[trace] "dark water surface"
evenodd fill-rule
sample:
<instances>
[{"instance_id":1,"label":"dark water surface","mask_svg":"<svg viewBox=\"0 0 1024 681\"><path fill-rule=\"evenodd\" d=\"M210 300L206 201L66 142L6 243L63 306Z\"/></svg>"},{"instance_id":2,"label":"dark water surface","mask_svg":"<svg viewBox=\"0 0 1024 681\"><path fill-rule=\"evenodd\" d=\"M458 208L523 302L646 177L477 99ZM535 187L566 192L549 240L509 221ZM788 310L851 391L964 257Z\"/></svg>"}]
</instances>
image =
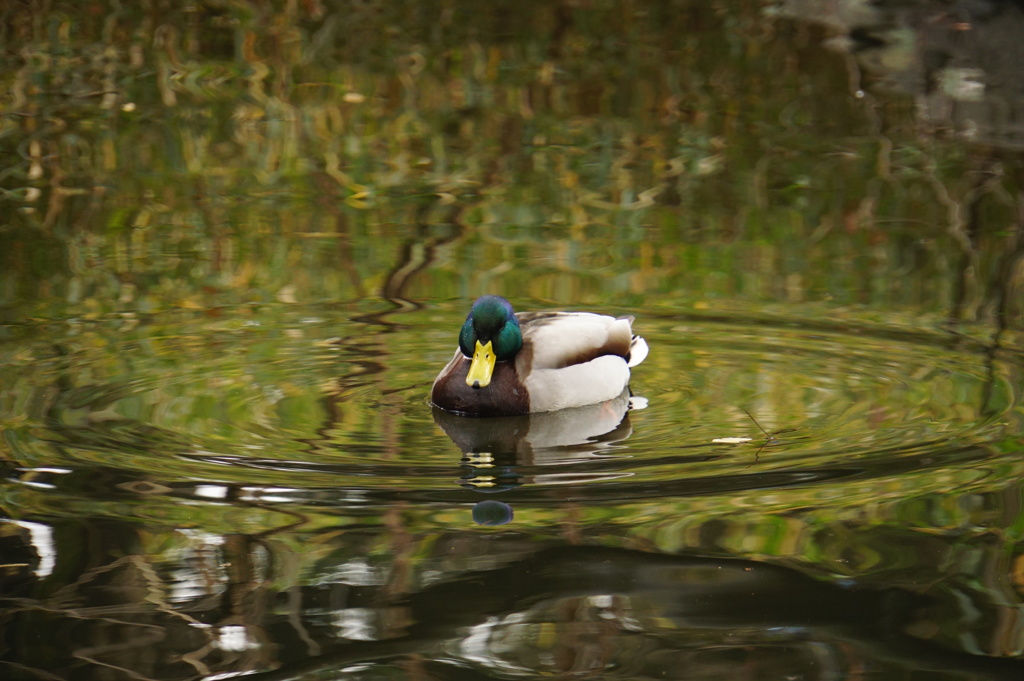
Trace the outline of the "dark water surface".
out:
<instances>
[{"instance_id":1,"label":"dark water surface","mask_svg":"<svg viewBox=\"0 0 1024 681\"><path fill-rule=\"evenodd\" d=\"M0 249L0 679L607 679L1024 679L1024 641L1024 85L1016 58L1024 17L1016 3L812 3L598 2L582 3L191 3L12 3L1 8ZM652 350L620 399L576 410L504 419L464 419L433 410L426 399L474 296L502 293L521 310L576 309L631 316Z\"/></svg>"}]
</instances>

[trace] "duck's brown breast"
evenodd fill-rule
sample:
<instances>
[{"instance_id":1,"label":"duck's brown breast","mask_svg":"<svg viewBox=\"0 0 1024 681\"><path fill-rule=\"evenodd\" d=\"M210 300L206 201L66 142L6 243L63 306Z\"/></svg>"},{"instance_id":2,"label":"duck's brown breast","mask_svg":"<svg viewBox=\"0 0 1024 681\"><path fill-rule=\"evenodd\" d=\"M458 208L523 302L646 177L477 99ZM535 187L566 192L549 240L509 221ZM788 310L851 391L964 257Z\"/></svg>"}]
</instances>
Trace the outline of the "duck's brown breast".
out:
<instances>
[{"instance_id":1,"label":"duck's brown breast","mask_svg":"<svg viewBox=\"0 0 1024 681\"><path fill-rule=\"evenodd\" d=\"M471 361L463 356L457 355L442 372L434 382L431 393L431 400L434 405L446 411L473 416L496 416L530 414L530 399L516 372L515 362L497 362L490 384L483 388L472 388L465 383Z\"/></svg>"}]
</instances>

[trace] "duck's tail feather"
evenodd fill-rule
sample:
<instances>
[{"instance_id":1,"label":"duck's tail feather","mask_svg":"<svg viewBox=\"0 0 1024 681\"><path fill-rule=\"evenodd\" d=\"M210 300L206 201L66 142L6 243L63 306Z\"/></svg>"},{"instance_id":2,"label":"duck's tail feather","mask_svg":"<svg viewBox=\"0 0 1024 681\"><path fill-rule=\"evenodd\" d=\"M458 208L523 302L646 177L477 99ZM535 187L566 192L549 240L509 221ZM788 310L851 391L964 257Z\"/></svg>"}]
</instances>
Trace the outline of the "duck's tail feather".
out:
<instances>
[{"instance_id":1,"label":"duck's tail feather","mask_svg":"<svg viewBox=\"0 0 1024 681\"><path fill-rule=\"evenodd\" d=\"M633 367L639 365L647 357L649 350L647 343L641 336L634 335L631 342L629 354L627 360L628 367Z\"/></svg>"}]
</instances>

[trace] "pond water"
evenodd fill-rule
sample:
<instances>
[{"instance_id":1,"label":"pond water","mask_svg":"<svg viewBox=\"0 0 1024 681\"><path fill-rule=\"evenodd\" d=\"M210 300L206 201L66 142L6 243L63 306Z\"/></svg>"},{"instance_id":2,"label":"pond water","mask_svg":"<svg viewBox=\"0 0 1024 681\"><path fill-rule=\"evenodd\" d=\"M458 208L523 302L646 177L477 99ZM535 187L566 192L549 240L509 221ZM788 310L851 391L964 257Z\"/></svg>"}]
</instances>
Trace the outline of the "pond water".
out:
<instances>
[{"instance_id":1,"label":"pond water","mask_svg":"<svg viewBox=\"0 0 1024 681\"><path fill-rule=\"evenodd\" d=\"M447 679L559 677L645 679L1024 679L1024 158L1018 124L1024 81L984 46L1012 47L1024 15L1014 4L834 3L828 15L814 3L567 3L534 7L422 2L414 12L377 3L204 3L4 8L0 186L7 209L0 243L0 679ZM429 386L451 356L472 299L487 292L507 296L519 310L568 309L630 316L651 350L620 399L563 412L494 419L461 418L431 408Z\"/></svg>"}]
</instances>

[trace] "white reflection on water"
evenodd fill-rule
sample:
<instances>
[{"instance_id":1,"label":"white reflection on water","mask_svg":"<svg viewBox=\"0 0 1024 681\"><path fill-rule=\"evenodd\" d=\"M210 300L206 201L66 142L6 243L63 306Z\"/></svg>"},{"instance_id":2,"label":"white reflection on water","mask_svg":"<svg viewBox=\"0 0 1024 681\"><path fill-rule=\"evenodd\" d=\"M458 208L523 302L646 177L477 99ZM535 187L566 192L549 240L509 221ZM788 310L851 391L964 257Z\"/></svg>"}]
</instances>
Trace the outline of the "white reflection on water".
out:
<instances>
[{"instance_id":1,"label":"white reflection on water","mask_svg":"<svg viewBox=\"0 0 1024 681\"><path fill-rule=\"evenodd\" d=\"M240 625L227 625L220 628L217 646L223 650L237 652L259 648L261 644L257 641L252 640L248 635L246 626Z\"/></svg>"},{"instance_id":2,"label":"white reflection on water","mask_svg":"<svg viewBox=\"0 0 1024 681\"><path fill-rule=\"evenodd\" d=\"M229 491L227 487L222 485L197 485L193 493L197 496L210 499L225 499Z\"/></svg>"},{"instance_id":3,"label":"white reflection on water","mask_svg":"<svg viewBox=\"0 0 1024 681\"><path fill-rule=\"evenodd\" d=\"M323 576L322 583L341 583L353 586L378 586L387 583L387 572L360 559L355 559L341 564Z\"/></svg>"},{"instance_id":4,"label":"white reflection on water","mask_svg":"<svg viewBox=\"0 0 1024 681\"><path fill-rule=\"evenodd\" d=\"M460 642L459 651L465 659L485 665L490 668L510 672L522 672L533 671L528 667L518 665L501 656L515 648L515 644L503 639L509 626L519 624L525 619L524 613L513 613L502 619L495 617L488 617L486 621L470 628L468 633Z\"/></svg>"},{"instance_id":5,"label":"white reflection on water","mask_svg":"<svg viewBox=\"0 0 1024 681\"><path fill-rule=\"evenodd\" d=\"M335 611L333 623L337 629L338 636L345 639L371 641L377 639L377 626L376 622L378 611L370 608L353 607Z\"/></svg>"},{"instance_id":6,"label":"white reflection on water","mask_svg":"<svg viewBox=\"0 0 1024 681\"><path fill-rule=\"evenodd\" d=\"M39 564L34 573L39 577L49 576L53 571L56 564L56 550L54 544L52 527L41 523L13 520L7 521L28 531L30 536L30 541L39 558Z\"/></svg>"}]
</instances>

